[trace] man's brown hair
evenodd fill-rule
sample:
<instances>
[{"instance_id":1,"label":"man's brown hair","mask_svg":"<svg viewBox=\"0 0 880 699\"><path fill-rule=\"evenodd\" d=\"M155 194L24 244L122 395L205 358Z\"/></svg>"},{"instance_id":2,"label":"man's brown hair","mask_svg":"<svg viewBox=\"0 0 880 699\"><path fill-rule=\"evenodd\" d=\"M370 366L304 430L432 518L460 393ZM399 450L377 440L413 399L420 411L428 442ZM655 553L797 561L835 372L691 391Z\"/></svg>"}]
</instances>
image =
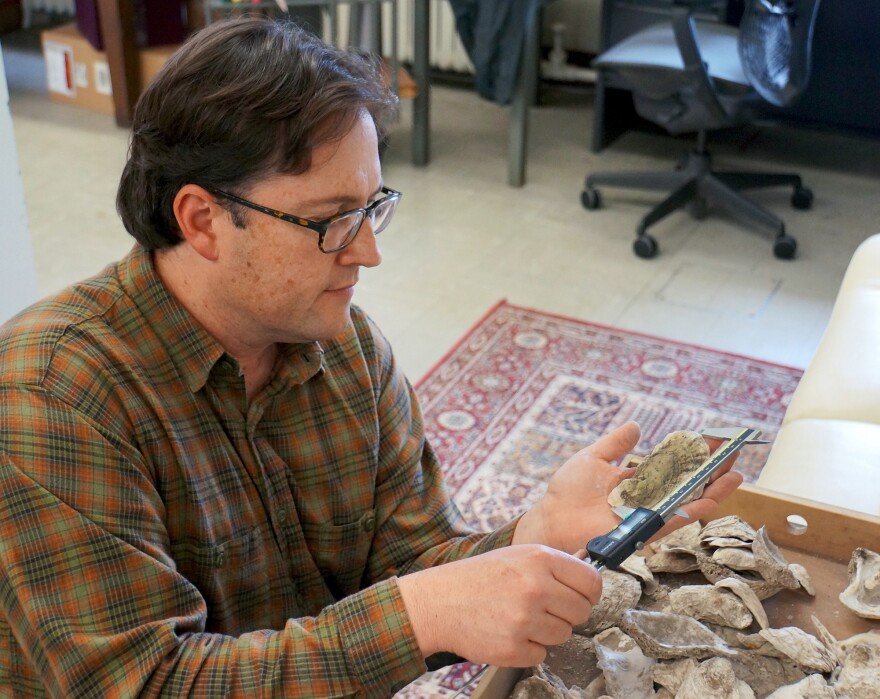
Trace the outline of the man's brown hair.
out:
<instances>
[{"instance_id":1,"label":"man's brown hair","mask_svg":"<svg viewBox=\"0 0 880 699\"><path fill-rule=\"evenodd\" d=\"M273 21L255 16L218 22L198 32L175 53L144 92L135 107L129 152L117 195L117 209L128 232L148 250L172 246L182 240L171 206L180 187L190 182L209 188L236 190L272 173L299 174L308 170L314 146L346 135L364 109L371 114L382 138L383 127L396 104L374 63L362 56L327 45L316 36L288 21Z\"/></svg>"}]
</instances>

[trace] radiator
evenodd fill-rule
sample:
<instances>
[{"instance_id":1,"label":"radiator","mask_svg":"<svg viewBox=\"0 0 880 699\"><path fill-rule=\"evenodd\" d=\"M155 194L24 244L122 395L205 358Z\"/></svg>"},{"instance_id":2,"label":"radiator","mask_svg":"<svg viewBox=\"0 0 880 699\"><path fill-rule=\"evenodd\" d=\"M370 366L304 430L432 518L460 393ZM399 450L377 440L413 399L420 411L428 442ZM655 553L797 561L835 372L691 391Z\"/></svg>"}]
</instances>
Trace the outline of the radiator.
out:
<instances>
[{"instance_id":1,"label":"radiator","mask_svg":"<svg viewBox=\"0 0 880 699\"><path fill-rule=\"evenodd\" d=\"M24 28L31 28L33 13L42 12L54 15L64 15L72 18L75 14L75 4L74 0L22 0L23 24Z\"/></svg>"},{"instance_id":2,"label":"radiator","mask_svg":"<svg viewBox=\"0 0 880 699\"><path fill-rule=\"evenodd\" d=\"M466 73L473 73L473 67L457 33L453 12L447 0L429 0L430 41L429 62L432 67L442 70ZM413 30L413 0L393 0L381 3L381 20L382 28L381 47L383 55L393 56L396 50L398 60L409 63L413 62L416 37ZM350 25L350 5L340 3L336 9L335 26L331 29L325 21L324 39L346 46L351 38ZM395 26L394 21L396 3L396 47L394 46Z\"/></svg>"}]
</instances>

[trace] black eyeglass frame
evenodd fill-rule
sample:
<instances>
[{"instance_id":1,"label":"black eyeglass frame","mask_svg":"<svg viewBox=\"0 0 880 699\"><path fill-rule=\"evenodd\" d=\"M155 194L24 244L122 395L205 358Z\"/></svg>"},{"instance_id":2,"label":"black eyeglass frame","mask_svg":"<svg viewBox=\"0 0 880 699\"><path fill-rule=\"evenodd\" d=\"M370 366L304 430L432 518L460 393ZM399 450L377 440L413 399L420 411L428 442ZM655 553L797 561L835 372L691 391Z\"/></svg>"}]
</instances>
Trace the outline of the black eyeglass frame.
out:
<instances>
[{"instance_id":1,"label":"black eyeglass frame","mask_svg":"<svg viewBox=\"0 0 880 699\"><path fill-rule=\"evenodd\" d=\"M355 239L363 223L379 205L386 203L390 200L398 201L402 195L399 191L383 186L379 192L386 195L364 208L358 208L342 212L326 219L315 221L266 207L220 189L206 187L205 189L215 195L259 212L279 219L292 224L304 227L319 233L319 239L318 244L321 251L328 254L344 249ZM353 228L353 232L342 245L331 249L325 249L324 244L325 237L331 225L336 221L353 214L361 214L360 224Z\"/></svg>"}]
</instances>

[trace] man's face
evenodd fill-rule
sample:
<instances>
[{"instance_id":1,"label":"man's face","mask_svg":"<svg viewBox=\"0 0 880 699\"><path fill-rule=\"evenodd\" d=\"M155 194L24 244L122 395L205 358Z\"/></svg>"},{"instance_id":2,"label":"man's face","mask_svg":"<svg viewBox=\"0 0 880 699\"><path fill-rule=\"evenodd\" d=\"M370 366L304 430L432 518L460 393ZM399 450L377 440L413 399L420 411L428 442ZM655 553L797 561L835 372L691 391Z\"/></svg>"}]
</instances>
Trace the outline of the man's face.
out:
<instances>
[{"instance_id":1,"label":"man's face","mask_svg":"<svg viewBox=\"0 0 880 699\"><path fill-rule=\"evenodd\" d=\"M369 220L365 220L357 236L349 246L335 253L325 254L318 247L319 233L251 210L244 209L246 225L244 229L235 228L230 221L222 238L221 273L215 280L215 298L222 298L223 322L233 324L227 329L251 346L329 339L339 334L349 321L349 307L361 265L372 268L382 261ZM341 140L320 145L314 150L311 167L301 175L275 175L240 194L255 203L316 221L356 208L365 207L381 195L382 180L375 125L365 112Z\"/></svg>"}]
</instances>

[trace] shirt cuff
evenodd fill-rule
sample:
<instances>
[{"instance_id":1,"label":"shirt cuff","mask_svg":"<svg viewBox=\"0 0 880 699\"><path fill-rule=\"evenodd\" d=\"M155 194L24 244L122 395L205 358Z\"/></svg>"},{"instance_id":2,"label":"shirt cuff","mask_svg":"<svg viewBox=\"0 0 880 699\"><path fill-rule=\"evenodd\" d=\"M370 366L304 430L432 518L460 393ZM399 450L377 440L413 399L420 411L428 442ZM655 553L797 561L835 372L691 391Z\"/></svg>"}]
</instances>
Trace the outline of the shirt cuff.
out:
<instances>
[{"instance_id":1,"label":"shirt cuff","mask_svg":"<svg viewBox=\"0 0 880 699\"><path fill-rule=\"evenodd\" d=\"M363 685L367 696L389 696L416 679L427 671L426 667L398 586L395 576L338 602L334 606L338 615L341 640L350 668Z\"/></svg>"}]
</instances>

